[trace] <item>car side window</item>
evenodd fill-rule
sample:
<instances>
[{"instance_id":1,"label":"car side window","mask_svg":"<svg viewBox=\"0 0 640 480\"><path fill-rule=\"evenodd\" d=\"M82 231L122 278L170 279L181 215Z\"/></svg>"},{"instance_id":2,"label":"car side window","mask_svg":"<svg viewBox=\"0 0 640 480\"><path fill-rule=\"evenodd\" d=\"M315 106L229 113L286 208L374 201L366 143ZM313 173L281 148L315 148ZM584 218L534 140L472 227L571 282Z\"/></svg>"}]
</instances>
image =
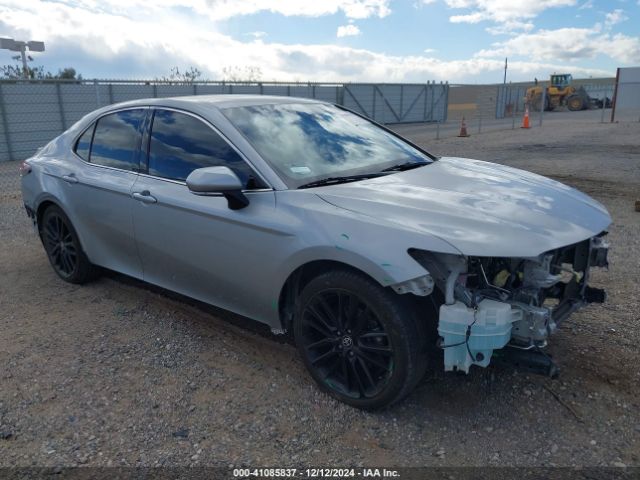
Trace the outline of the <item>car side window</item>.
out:
<instances>
[{"instance_id":1,"label":"car side window","mask_svg":"<svg viewBox=\"0 0 640 480\"><path fill-rule=\"evenodd\" d=\"M89 160L90 151L92 138L95 126L95 123L85 130L85 131L77 140L75 149L75 153L84 160L88 162Z\"/></svg>"},{"instance_id":2,"label":"car side window","mask_svg":"<svg viewBox=\"0 0 640 480\"><path fill-rule=\"evenodd\" d=\"M233 170L246 188L260 188L257 178L251 168L237 152L218 134L209 126L202 121L192 116L178 112L167 110L156 110L151 130L149 150L148 174L169 179L184 181L192 171L199 168L215 166L226 166Z\"/></svg>"},{"instance_id":3,"label":"car side window","mask_svg":"<svg viewBox=\"0 0 640 480\"><path fill-rule=\"evenodd\" d=\"M145 110L140 109L118 111L104 116L97 121L89 158L90 163L126 170L138 171L136 155L141 136L141 125L145 116Z\"/></svg>"}]
</instances>

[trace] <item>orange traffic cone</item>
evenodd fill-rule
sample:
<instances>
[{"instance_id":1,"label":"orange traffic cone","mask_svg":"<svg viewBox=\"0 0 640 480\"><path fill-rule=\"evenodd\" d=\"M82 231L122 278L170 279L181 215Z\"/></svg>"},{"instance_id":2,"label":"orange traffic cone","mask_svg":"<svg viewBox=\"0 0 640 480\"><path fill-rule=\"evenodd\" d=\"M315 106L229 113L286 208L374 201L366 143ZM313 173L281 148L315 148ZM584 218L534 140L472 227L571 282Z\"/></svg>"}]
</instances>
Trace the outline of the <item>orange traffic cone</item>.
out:
<instances>
[{"instance_id":1,"label":"orange traffic cone","mask_svg":"<svg viewBox=\"0 0 640 480\"><path fill-rule=\"evenodd\" d=\"M463 116L461 121L461 125L460 130L458 137L469 137L470 135L468 134L465 121L465 117Z\"/></svg>"},{"instance_id":2,"label":"orange traffic cone","mask_svg":"<svg viewBox=\"0 0 640 480\"><path fill-rule=\"evenodd\" d=\"M525 104L525 110L524 114L523 121L521 128L528 129L530 128L529 113L529 108L528 104Z\"/></svg>"}]
</instances>

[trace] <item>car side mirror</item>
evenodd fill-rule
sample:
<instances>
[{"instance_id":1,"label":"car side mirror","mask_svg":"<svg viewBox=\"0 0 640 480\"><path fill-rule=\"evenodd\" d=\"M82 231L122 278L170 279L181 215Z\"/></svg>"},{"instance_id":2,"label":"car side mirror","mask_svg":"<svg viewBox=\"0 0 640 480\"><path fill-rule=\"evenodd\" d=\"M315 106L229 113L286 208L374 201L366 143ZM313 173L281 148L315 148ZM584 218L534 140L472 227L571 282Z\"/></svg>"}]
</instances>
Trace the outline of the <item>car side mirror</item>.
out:
<instances>
[{"instance_id":1,"label":"car side mirror","mask_svg":"<svg viewBox=\"0 0 640 480\"><path fill-rule=\"evenodd\" d=\"M249 199L242 193L243 185L239 178L230 168L223 166L210 167L200 168L192 171L186 180L187 186L192 194L207 196L219 194L223 194L227 200L229 208L236 210L243 208L249 205Z\"/></svg>"}]
</instances>

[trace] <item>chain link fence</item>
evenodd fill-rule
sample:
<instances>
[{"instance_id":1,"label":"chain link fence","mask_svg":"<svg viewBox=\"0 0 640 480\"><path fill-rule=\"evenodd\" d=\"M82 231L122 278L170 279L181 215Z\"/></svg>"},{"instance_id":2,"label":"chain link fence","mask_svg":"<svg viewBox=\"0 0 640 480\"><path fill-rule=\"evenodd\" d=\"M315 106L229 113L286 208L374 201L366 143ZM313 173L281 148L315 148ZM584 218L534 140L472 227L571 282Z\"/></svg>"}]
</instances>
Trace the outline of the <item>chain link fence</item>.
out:
<instances>
[{"instance_id":1,"label":"chain link fence","mask_svg":"<svg viewBox=\"0 0 640 480\"><path fill-rule=\"evenodd\" d=\"M468 85L450 84L447 121L430 124L400 125L394 128L401 134L408 135L417 134L426 140L433 139L448 138L460 135L464 123L466 133L471 136L490 131L503 131L522 128L524 124L527 90L536 84L532 82L528 84ZM543 97L537 102L530 102L528 106L528 128L538 128L548 124L555 128L562 128L562 125L573 123L598 123L640 121L640 81L619 80L617 90L618 101L615 101L616 93L616 80L611 78L573 80L573 85L586 95L584 109L577 111L570 111L565 103L550 109L543 109L546 101ZM540 86L546 86L547 82L539 82Z\"/></svg>"},{"instance_id":2,"label":"chain link fence","mask_svg":"<svg viewBox=\"0 0 640 480\"><path fill-rule=\"evenodd\" d=\"M523 114L527 103L527 90L534 85L501 85L497 86L495 119L508 118L515 114ZM606 108L610 108L614 92L614 83L612 80L611 83L581 84L577 86L578 91L583 91L589 99L584 106L589 109L602 108L603 104ZM549 106L543 109L544 105L549 105L548 99L546 99L546 90L543 84L542 93L542 97L528 103L530 113L555 110L562 111L566 111L566 106L563 101L561 105L555 107Z\"/></svg>"},{"instance_id":3,"label":"chain link fence","mask_svg":"<svg viewBox=\"0 0 640 480\"><path fill-rule=\"evenodd\" d=\"M615 86L615 78L574 80L573 84L583 96L585 108L579 111L570 111L564 99L561 104L551 108L546 98L538 98L534 101L527 102L527 90L536 83L523 84L477 85L450 85L448 122L423 127L431 132L434 139L458 135L461 130L463 119L468 134L476 134L491 130L504 130L524 127L525 110L528 105L528 124L530 128L536 128L551 120L560 124L578 121L600 123L609 122L612 109ZM639 93L630 93L629 97L640 98ZM539 82L539 86L546 87L549 82ZM624 103L628 105L631 101L625 97ZM546 96L546 88L540 89ZM404 132L408 129L401 127ZM631 118L627 113L626 118Z\"/></svg>"},{"instance_id":4,"label":"chain link fence","mask_svg":"<svg viewBox=\"0 0 640 480\"><path fill-rule=\"evenodd\" d=\"M184 83L153 81L112 81L98 80L68 81L12 81L0 80L0 160L17 160L26 158L89 112L98 108L115 103L144 98L160 98L191 95L228 94L248 94L271 95L311 98L343 105L379 122L388 124L414 122L445 122L447 117L448 84L431 82L423 84L327 83L233 82L206 82Z\"/></svg>"},{"instance_id":5,"label":"chain link fence","mask_svg":"<svg viewBox=\"0 0 640 480\"><path fill-rule=\"evenodd\" d=\"M384 124L397 125L402 132L423 131L433 139L459 135L463 118L468 133L473 135L488 131L520 128L524 122L525 100L527 89L534 84L480 85L450 85L446 83L403 84L349 83L210 82L184 83L149 81L90 81L0 81L0 161L25 159L40 147L70 126L85 114L99 107L127 100L153 97L158 98L186 95L229 94L258 94L313 98L342 105ZM574 80L574 85L584 90L589 99L587 110L570 111L563 105L550 110L543 109L544 101L529 105L529 124L532 129L542 126L545 121L576 122L640 121L640 82L622 76L616 87L616 79Z\"/></svg>"}]
</instances>

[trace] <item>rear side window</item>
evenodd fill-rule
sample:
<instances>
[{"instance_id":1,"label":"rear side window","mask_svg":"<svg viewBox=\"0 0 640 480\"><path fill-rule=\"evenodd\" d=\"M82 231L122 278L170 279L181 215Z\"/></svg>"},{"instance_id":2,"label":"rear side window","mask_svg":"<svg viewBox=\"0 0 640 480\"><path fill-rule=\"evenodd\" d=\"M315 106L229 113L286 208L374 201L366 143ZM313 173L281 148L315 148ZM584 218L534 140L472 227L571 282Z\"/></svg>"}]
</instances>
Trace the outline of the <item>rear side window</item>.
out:
<instances>
[{"instance_id":1,"label":"rear side window","mask_svg":"<svg viewBox=\"0 0 640 480\"><path fill-rule=\"evenodd\" d=\"M93 124L81 135L76 144L75 152L79 156L84 160L88 162L90 153L91 143L92 138L95 124Z\"/></svg>"},{"instance_id":2,"label":"rear side window","mask_svg":"<svg viewBox=\"0 0 640 480\"><path fill-rule=\"evenodd\" d=\"M125 170L138 170L136 152L140 143L141 133L141 126L146 112L142 109L121 111L101 117L97 122L90 153L90 162L99 165L107 166Z\"/></svg>"},{"instance_id":3,"label":"rear side window","mask_svg":"<svg viewBox=\"0 0 640 480\"><path fill-rule=\"evenodd\" d=\"M247 188L255 188L259 187L251 168L227 142L210 127L202 121L192 116L177 112L166 110L156 110L151 131L149 150L148 173L155 176L183 181L194 169L215 166L226 166L233 170Z\"/></svg>"}]
</instances>

